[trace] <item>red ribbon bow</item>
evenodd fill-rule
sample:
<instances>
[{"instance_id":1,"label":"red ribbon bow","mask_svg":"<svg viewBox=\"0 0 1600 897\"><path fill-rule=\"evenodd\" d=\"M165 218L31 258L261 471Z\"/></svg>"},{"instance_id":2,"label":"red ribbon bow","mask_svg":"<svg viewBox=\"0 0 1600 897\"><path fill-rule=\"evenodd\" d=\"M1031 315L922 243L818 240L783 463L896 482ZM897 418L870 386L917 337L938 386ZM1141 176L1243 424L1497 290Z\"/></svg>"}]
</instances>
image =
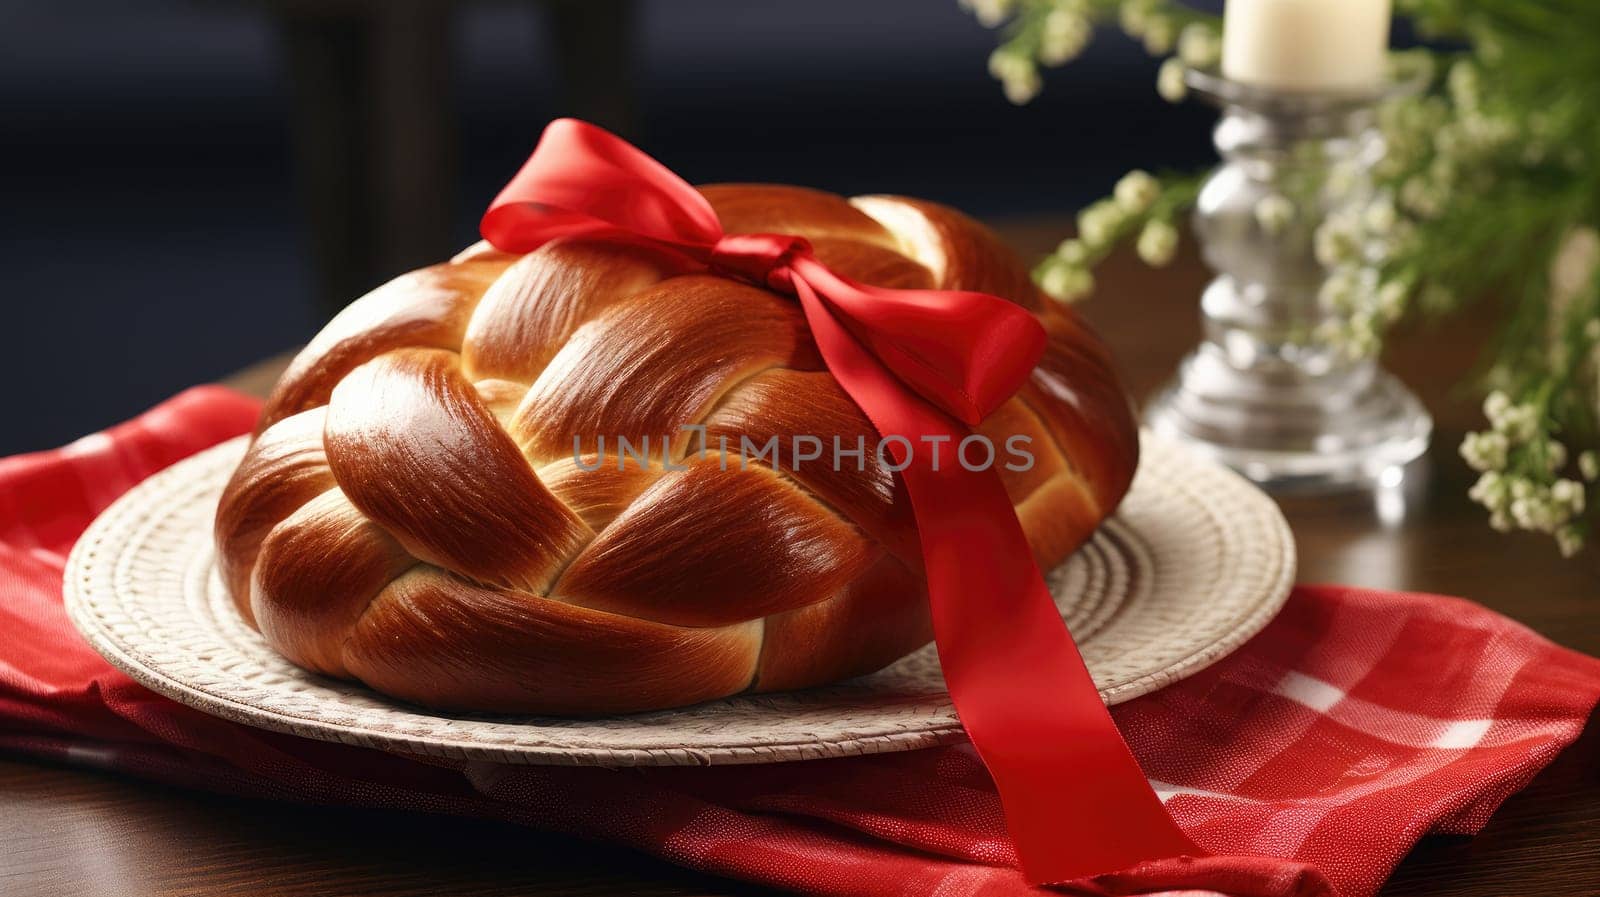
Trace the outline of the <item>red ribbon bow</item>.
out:
<instances>
[{"instance_id":1,"label":"red ribbon bow","mask_svg":"<svg viewBox=\"0 0 1600 897\"><path fill-rule=\"evenodd\" d=\"M901 475L918 525L937 647L950 694L968 735L993 776L1025 875L1034 883L1060 882L1123 869L1143 861L1200 853L1170 819L1116 729L1048 592L997 471L933 462L914 451ZM1004 299L976 292L882 289L840 278L816 260L804 238L769 234L726 234L704 196L651 157L611 133L575 119L551 122L529 160L496 198L480 222L483 237L503 252L526 253L556 238L582 234L656 243L700 262L717 272L797 297L827 368L882 435L958 442L1024 383L1044 350L1045 333L1031 313Z\"/></svg>"}]
</instances>

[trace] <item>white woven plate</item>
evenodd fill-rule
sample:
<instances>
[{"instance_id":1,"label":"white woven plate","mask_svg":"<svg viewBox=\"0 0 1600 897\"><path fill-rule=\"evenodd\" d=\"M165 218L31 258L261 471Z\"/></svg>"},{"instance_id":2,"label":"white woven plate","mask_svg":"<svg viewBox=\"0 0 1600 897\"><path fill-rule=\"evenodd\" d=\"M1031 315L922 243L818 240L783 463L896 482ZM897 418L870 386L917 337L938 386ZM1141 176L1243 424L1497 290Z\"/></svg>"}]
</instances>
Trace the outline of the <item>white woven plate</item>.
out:
<instances>
[{"instance_id":1,"label":"white woven plate","mask_svg":"<svg viewBox=\"0 0 1600 897\"><path fill-rule=\"evenodd\" d=\"M678 710L585 720L436 714L397 702L360 686L308 673L280 658L238 616L222 587L213 562L211 523L220 490L245 448L242 437L181 462L131 490L91 524L70 555L65 582L66 606L75 625L106 660L157 692L221 717L300 736L426 755L530 764L626 766L758 763L914 749L962 739L931 645L873 676L807 691L736 697ZM1285 600L1295 571L1292 537L1277 507L1244 479L1146 435L1141 471L1121 509L1087 545L1048 579L1106 701L1116 703L1153 691L1218 660L1264 626Z\"/></svg>"}]
</instances>

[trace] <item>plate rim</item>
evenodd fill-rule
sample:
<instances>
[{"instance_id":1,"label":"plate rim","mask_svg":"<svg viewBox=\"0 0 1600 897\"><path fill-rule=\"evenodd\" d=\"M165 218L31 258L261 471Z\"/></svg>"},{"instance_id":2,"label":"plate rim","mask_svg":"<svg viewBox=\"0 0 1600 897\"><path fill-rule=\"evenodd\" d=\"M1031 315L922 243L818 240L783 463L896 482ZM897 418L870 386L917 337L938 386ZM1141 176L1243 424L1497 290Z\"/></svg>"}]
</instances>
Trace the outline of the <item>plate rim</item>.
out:
<instances>
[{"instance_id":1,"label":"plate rim","mask_svg":"<svg viewBox=\"0 0 1600 897\"><path fill-rule=\"evenodd\" d=\"M143 480L104 509L82 533L69 554L63 578L63 601L70 622L91 647L114 667L150 690L213 716L275 732L414 755L553 766L742 765L913 750L966 740L959 721L932 723L921 729L875 733L828 741L816 739L730 740L709 748L691 746L627 745L583 749L545 743L490 743L468 737L386 731L356 721L340 722L308 718L205 690L152 666L126 649L94 611L83 590L90 586L96 545L148 493L154 493L215 455L242 451L243 435L196 453ZM1112 706L1152 692L1200 672L1238 649L1276 616L1292 589L1298 557L1292 532L1277 503L1241 475L1149 431L1141 431L1141 464L1153 456L1180 452L1188 463L1204 467L1264 511L1278 546L1276 573L1246 614L1237 619L1228 636L1207 642L1139 677L1100 689L1101 698ZM439 721L446 729L460 722L497 722L493 714L432 715L424 708L396 703L406 713ZM152 515L129 530L129 540L147 532L166 518ZM496 724L527 727L528 716L507 716ZM338 680L301 670L318 682ZM1109 517L1111 528L1126 525Z\"/></svg>"}]
</instances>

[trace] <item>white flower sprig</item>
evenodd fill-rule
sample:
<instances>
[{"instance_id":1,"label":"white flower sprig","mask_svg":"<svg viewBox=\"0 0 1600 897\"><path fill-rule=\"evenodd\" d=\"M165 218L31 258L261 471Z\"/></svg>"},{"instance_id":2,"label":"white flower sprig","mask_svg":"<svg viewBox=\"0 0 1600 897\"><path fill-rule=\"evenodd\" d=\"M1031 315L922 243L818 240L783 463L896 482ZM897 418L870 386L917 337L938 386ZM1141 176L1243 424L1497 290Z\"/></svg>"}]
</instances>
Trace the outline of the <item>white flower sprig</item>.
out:
<instances>
[{"instance_id":1,"label":"white flower sprig","mask_svg":"<svg viewBox=\"0 0 1600 897\"><path fill-rule=\"evenodd\" d=\"M1035 278L1044 293L1062 302L1074 302L1093 294L1094 281L1091 269L1125 239L1132 238L1139 258L1152 267L1163 267L1174 259L1179 243L1179 233L1172 221L1179 210L1191 205L1199 182L1169 178L1166 184L1143 170L1133 170L1118 181L1111 196L1088 206L1078 214L1078 236L1063 241L1035 270Z\"/></svg>"},{"instance_id":2,"label":"white flower sprig","mask_svg":"<svg viewBox=\"0 0 1600 897\"><path fill-rule=\"evenodd\" d=\"M1117 25L1128 35L1140 41L1151 55L1177 53L1158 70L1157 85L1160 95L1176 103L1186 95L1182 64L1202 66L1215 64L1220 56L1220 20L1171 0L957 0L985 27L1002 29L1005 38L989 59L989 71L1001 84L1006 98L1019 105L1032 101L1042 88L1041 67L1060 67L1079 57L1091 41L1096 25Z\"/></svg>"},{"instance_id":3,"label":"white flower sprig","mask_svg":"<svg viewBox=\"0 0 1600 897\"><path fill-rule=\"evenodd\" d=\"M1580 519L1589 504L1588 492L1600 474L1600 455L1589 449L1577 458L1579 480L1563 475L1569 459L1565 445L1550 436L1540 408L1534 404L1513 402L1505 392L1495 391L1488 396L1483 409L1492 429L1466 434L1459 451L1466 463L1481 475L1469 491L1469 497L1489 511L1491 527L1502 532L1518 529L1553 535L1563 556L1575 555L1586 542L1587 523Z\"/></svg>"}]
</instances>

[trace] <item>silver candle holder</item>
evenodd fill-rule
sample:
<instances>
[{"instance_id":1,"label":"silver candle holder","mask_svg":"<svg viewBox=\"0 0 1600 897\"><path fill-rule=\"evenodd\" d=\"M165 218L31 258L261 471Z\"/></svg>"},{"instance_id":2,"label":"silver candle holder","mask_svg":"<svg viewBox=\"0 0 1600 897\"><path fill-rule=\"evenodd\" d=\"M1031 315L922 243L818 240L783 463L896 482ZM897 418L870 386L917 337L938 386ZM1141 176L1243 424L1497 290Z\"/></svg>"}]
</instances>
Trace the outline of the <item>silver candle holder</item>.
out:
<instances>
[{"instance_id":1,"label":"silver candle holder","mask_svg":"<svg viewBox=\"0 0 1600 897\"><path fill-rule=\"evenodd\" d=\"M1381 482L1426 451L1433 421L1415 395L1370 357L1356 357L1329 335L1344 313L1318 299L1328 273L1315 257L1313 235L1322 220L1371 200L1370 168L1384 153L1375 113L1380 101L1421 88L1418 80L1395 81L1370 91L1330 93L1272 91L1227 80L1214 72L1190 69L1185 78L1191 89L1223 110L1213 140L1223 160L1202 185L1193 221L1205 260L1218 274L1202 295L1203 342L1183 361L1175 378L1146 408L1146 422L1153 430L1184 442L1271 489L1340 488Z\"/></svg>"}]
</instances>

